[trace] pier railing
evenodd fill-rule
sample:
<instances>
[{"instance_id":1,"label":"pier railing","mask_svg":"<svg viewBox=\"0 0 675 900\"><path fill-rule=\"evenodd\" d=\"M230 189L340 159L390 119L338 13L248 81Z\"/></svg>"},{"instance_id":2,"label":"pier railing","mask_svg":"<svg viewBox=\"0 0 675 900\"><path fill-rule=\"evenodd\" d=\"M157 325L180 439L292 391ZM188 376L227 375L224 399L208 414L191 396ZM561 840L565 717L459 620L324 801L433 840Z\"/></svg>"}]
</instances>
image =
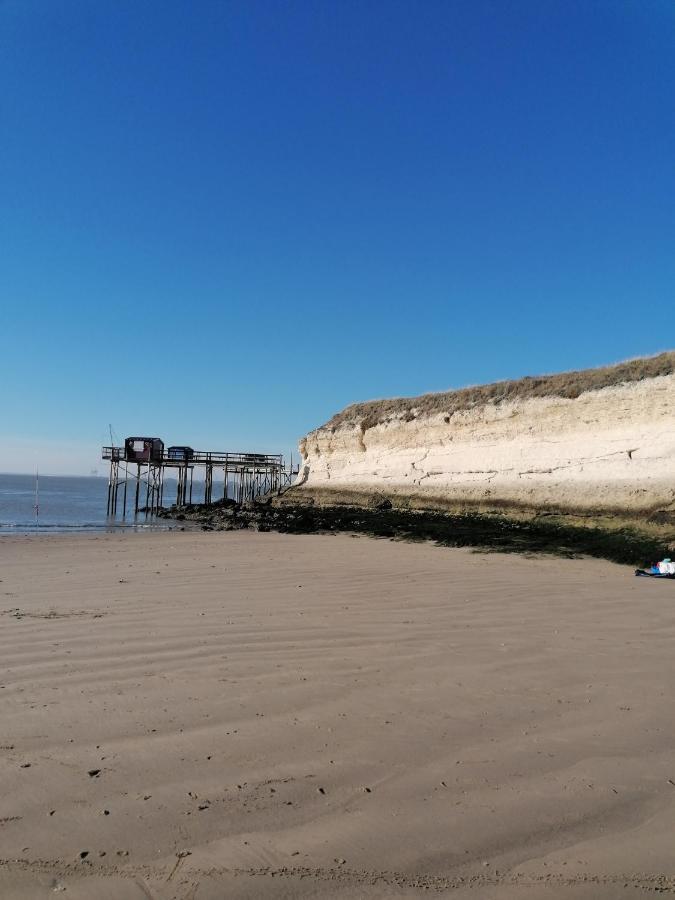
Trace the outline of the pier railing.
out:
<instances>
[{"instance_id":1,"label":"pier railing","mask_svg":"<svg viewBox=\"0 0 675 900\"><path fill-rule=\"evenodd\" d=\"M202 465L237 467L242 467L254 469L272 468L283 468L283 454L269 454L201 451L193 451L191 455L184 458L171 457L165 450L161 458L150 460L154 464L170 466ZM134 463L138 461L134 458L127 458L125 446L103 446L102 451L102 460Z\"/></svg>"}]
</instances>

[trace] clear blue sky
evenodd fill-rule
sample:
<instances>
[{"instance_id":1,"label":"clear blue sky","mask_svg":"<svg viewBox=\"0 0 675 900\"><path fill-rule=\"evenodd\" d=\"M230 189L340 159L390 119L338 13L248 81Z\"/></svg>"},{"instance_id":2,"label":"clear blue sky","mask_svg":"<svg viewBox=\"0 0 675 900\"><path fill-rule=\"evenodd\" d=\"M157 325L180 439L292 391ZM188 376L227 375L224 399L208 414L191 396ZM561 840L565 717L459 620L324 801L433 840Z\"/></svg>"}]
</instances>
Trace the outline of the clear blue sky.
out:
<instances>
[{"instance_id":1,"label":"clear blue sky","mask_svg":"<svg viewBox=\"0 0 675 900\"><path fill-rule=\"evenodd\" d=\"M673 287L675 283L675 4L670 0L331 0L242 0L238 2L155 0L0 0L0 359L0 470L90 471L110 421L118 434L147 433L206 449L284 450L349 402L605 363L673 347Z\"/></svg>"}]
</instances>

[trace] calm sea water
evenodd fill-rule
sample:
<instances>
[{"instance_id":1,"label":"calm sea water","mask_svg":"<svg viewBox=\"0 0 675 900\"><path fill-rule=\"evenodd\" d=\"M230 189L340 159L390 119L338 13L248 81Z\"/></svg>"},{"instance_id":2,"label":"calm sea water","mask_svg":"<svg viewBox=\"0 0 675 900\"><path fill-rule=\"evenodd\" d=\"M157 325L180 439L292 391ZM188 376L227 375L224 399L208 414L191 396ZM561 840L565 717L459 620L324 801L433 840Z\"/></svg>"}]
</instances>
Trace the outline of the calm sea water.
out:
<instances>
[{"instance_id":1,"label":"calm sea water","mask_svg":"<svg viewBox=\"0 0 675 900\"><path fill-rule=\"evenodd\" d=\"M142 513L135 520L132 512L123 519L119 513L116 519L106 518L108 480L104 477L81 477L39 476L38 517L35 512L35 475L0 474L0 534L30 531L49 531L92 530L125 527L170 527L163 519L158 522ZM175 483L167 480L165 484L164 503L169 506L175 500Z\"/></svg>"}]
</instances>

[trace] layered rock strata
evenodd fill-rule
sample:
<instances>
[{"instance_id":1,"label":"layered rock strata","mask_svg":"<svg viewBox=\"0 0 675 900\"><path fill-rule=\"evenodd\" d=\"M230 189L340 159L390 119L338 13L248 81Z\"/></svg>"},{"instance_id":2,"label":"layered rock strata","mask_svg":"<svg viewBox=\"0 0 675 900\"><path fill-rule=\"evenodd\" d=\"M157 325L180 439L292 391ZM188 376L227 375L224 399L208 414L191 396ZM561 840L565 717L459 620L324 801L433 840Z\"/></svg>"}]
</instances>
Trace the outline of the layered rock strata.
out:
<instances>
[{"instance_id":1,"label":"layered rock strata","mask_svg":"<svg viewBox=\"0 0 675 900\"><path fill-rule=\"evenodd\" d=\"M360 404L337 415L331 422L311 432L300 444L303 462L294 494L298 497L312 495L334 501L366 502L375 495L385 494L395 505L435 508L512 511L610 517L675 526L675 352L607 369L508 383L420 398ZM606 386L584 388L599 382Z\"/></svg>"}]
</instances>

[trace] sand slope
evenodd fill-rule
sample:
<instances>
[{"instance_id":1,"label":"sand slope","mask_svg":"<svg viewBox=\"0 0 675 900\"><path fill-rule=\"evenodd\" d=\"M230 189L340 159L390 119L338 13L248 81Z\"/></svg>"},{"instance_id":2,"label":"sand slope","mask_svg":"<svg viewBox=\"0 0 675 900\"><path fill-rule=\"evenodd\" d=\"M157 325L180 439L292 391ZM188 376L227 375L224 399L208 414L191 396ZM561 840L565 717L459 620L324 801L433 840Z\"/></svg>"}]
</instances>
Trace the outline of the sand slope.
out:
<instances>
[{"instance_id":1,"label":"sand slope","mask_svg":"<svg viewBox=\"0 0 675 900\"><path fill-rule=\"evenodd\" d=\"M524 559L342 536L292 536L242 533L202 534L164 534L2 539L0 549L0 896L102 898L343 897L634 898L656 888L675 894L672 836L675 823L675 722L672 693L675 584L635 579L630 570L603 562Z\"/></svg>"}]
</instances>

